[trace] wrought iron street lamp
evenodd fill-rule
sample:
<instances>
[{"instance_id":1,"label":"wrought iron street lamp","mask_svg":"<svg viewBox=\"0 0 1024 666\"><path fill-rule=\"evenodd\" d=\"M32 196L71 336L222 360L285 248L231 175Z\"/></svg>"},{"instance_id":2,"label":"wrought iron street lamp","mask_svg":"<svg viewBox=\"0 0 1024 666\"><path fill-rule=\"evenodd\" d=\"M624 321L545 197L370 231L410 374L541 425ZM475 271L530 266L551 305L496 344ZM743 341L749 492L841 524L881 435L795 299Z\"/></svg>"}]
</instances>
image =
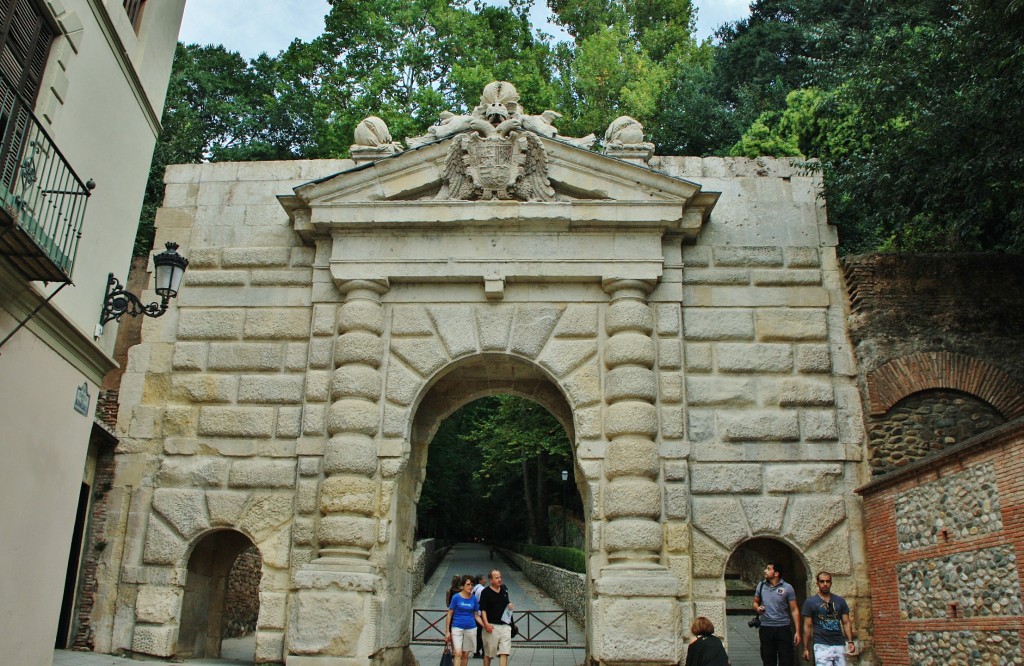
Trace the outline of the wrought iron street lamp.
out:
<instances>
[{"instance_id":1,"label":"wrought iron street lamp","mask_svg":"<svg viewBox=\"0 0 1024 666\"><path fill-rule=\"evenodd\" d=\"M564 469L561 473L562 485L562 521L563 525L562 536L562 546L567 548L566 531L566 484L568 477L568 471Z\"/></svg>"},{"instance_id":2,"label":"wrought iron street lamp","mask_svg":"<svg viewBox=\"0 0 1024 666\"><path fill-rule=\"evenodd\" d=\"M102 332L102 326L112 320L118 320L125 314L135 317L142 315L150 317L159 317L167 311L171 299L175 298L179 290L184 273L189 261L177 252L178 244L173 242L167 242L165 251L153 256L155 271L155 290L161 301L146 305L135 295L125 290L124 286L116 279L113 273L109 274L99 325L98 334Z\"/></svg>"}]
</instances>

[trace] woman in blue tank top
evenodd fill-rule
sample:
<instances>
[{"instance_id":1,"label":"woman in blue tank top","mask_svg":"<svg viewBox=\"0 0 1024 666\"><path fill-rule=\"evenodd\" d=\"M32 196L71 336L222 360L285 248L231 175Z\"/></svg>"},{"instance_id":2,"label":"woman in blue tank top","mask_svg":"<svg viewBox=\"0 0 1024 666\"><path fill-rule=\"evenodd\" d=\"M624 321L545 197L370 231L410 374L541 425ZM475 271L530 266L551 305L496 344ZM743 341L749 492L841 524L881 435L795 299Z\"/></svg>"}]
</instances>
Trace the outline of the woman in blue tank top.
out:
<instances>
[{"instance_id":1,"label":"woman in blue tank top","mask_svg":"<svg viewBox=\"0 0 1024 666\"><path fill-rule=\"evenodd\" d=\"M452 641L455 657L455 666L468 666L469 654L476 650L476 626L481 624L478 601L472 593L474 582L472 576L463 576L461 580L461 591L451 597L447 616L445 641Z\"/></svg>"}]
</instances>

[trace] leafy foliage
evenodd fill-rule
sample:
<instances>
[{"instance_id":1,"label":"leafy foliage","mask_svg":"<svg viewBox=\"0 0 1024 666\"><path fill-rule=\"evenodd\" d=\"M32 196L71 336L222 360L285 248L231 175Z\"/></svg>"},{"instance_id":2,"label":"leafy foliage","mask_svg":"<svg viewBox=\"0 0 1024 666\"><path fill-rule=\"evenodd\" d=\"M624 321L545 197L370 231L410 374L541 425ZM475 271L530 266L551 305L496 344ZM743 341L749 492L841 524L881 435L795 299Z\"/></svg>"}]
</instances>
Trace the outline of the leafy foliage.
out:
<instances>
[{"instance_id":1,"label":"leafy foliage","mask_svg":"<svg viewBox=\"0 0 1024 666\"><path fill-rule=\"evenodd\" d=\"M382 116L396 140L420 134L445 110L468 111L489 80L514 81L529 113L552 108L565 115L556 125L567 135L601 134L614 118L629 114L643 123L662 154L814 157L824 173L831 221L840 227L841 250L1024 251L1024 178L1024 116L1017 108L1024 92L1024 2L993 3L988 0L753 0L749 18L719 28L717 44L694 42L692 0L546 0L554 18L574 39L556 44L530 27L529 12L534 0L511 0L506 8L465 0L332 0L324 34L308 42L296 40L282 53L248 61L219 47L179 46L163 117L164 132L155 152L135 251L143 255L151 246L153 217L163 193L162 174L167 163L346 156L355 126L367 115Z\"/></svg>"},{"instance_id":2,"label":"leafy foliage","mask_svg":"<svg viewBox=\"0 0 1024 666\"><path fill-rule=\"evenodd\" d=\"M515 551L527 556L563 569L579 573L586 573L586 559L585 554L581 549L552 546L540 546L517 542L512 546Z\"/></svg>"},{"instance_id":3,"label":"leafy foliage","mask_svg":"<svg viewBox=\"0 0 1024 666\"><path fill-rule=\"evenodd\" d=\"M1023 251L1024 246L1021 162L1024 151L1024 126L1017 101L1024 90L1024 14L1020 4L1000 5L981 0L953 2L898 0L886 3L843 3L830 0L764 0L754 4L751 18L721 31L724 40L716 59L725 88L749 93L759 113L730 150L731 154L817 157L824 172L831 221L839 226L843 251ZM782 107L776 101L781 90L788 90ZM748 103L737 97L730 101L740 107Z\"/></svg>"},{"instance_id":4,"label":"leafy foliage","mask_svg":"<svg viewBox=\"0 0 1024 666\"><path fill-rule=\"evenodd\" d=\"M429 447L426 479L418 506L420 534L464 539L478 537L501 540L529 538L534 543L547 544L547 504L552 489L560 488L562 469L571 469L571 449L564 428L549 412L534 402L507 394L478 400L464 406L443 422Z\"/></svg>"}]
</instances>

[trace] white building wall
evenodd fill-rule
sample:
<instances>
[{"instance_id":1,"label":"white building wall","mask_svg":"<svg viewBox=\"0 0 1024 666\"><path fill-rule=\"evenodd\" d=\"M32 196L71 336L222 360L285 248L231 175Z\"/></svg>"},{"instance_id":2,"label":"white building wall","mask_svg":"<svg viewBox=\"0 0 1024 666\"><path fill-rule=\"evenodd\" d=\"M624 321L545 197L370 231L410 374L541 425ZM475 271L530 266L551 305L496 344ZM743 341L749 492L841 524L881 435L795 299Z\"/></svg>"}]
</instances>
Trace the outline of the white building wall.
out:
<instances>
[{"instance_id":1,"label":"white building wall","mask_svg":"<svg viewBox=\"0 0 1024 666\"><path fill-rule=\"evenodd\" d=\"M108 273L126 281L127 272L185 0L151 0L146 4L137 36L119 0L40 0L61 32L52 45L36 103L35 114L81 180L95 179L97 186L88 203L71 284L67 286L0 349L0 504L6 508L0 515L0 642L4 664L50 664L78 499L100 380L115 365L111 357L117 326L109 323L103 336L94 340ZM5 336L59 285L28 282L0 256L0 340ZM86 384L90 398L86 416L73 411L77 387Z\"/></svg>"}]
</instances>

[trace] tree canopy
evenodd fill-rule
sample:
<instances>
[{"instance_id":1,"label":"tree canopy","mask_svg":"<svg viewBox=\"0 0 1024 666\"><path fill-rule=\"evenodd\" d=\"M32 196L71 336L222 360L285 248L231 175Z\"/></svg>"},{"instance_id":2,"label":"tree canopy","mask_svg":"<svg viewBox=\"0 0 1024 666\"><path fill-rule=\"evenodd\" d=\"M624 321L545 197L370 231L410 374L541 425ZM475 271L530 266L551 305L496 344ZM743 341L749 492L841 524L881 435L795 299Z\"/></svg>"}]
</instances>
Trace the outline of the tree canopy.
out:
<instances>
[{"instance_id":1,"label":"tree canopy","mask_svg":"<svg viewBox=\"0 0 1024 666\"><path fill-rule=\"evenodd\" d=\"M749 18L720 27L716 41L697 42L694 36L695 11L691 0L546 0L553 20L573 38L558 44L529 25L532 0L512 0L503 8L466 0L331 0L323 34L309 41L296 40L277 56L263 55L249 62L219 46L179 45L163 119L164 130L155 152L136 251L144 254L151 245L153 216L162 196L163 167L178 162L334 157L346 157L355 126L369 114L384 118L396 140L422 134L444 110L467 111L490 80L509 80L518 87L524 108L533 114L551 108L564 114L557 124L564 135L601 134L614 118L628 114L643 123L660 154L790 157L824 173L830 220L840 228L841 251L1024 251L1024 178L1024 116L1016 109L1024 91L1024 2L993 3L986 0L753 0Z\"/></svg>"},{"instance_id":2,"label":"tree canopy","mask_svg":"<svg viewBox=\"0 0 1024 666\"><path fill-rule=\"evenodd\" d=\"M546 409L529 400L509 395L500 395L477 400L461 408L442 423L429 446L426 477L417 509L419 535L460 539L483 538L508 541L527 541L548 546L548 509L551 491L561 482L561 470L572 470L571 448L565 429ZM578 514L581 508L574 485L568 505Z\"/></svg>"}]
</instances>

